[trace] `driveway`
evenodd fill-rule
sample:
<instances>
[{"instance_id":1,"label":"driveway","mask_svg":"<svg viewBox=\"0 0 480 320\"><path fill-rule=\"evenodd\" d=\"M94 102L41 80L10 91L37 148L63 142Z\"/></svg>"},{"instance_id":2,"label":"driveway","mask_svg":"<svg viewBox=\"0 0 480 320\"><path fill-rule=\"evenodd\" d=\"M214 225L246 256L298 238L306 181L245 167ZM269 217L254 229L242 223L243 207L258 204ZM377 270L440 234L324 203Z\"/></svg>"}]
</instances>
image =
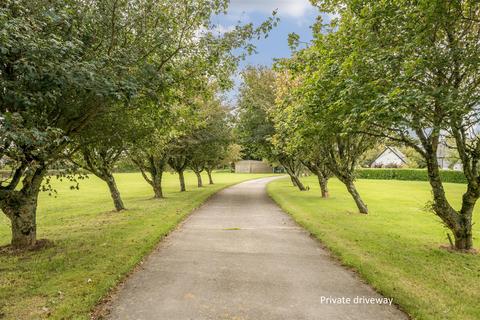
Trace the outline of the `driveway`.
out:
<instances>
[{"instance_id":1,"label":"driveway","mask_svg":"<svg viewBox=\"0 0 480 320\"><path fill-rule=\"evenodd\" d=\"M408 319L405 315L392 305L388 299L381 296L364 283L352 272L344 268L331 258L327 252L272 201L266 193L266 184L274 178L265 178L245 182L226 189L218 193L197 210L175 231L165 239L157 250L149 257L140 270L129 277L111 303L111 319L132 319L199 320L208 319L255 320L286 319L291 320L316 319Z\"/></svg>"}]
</instances>

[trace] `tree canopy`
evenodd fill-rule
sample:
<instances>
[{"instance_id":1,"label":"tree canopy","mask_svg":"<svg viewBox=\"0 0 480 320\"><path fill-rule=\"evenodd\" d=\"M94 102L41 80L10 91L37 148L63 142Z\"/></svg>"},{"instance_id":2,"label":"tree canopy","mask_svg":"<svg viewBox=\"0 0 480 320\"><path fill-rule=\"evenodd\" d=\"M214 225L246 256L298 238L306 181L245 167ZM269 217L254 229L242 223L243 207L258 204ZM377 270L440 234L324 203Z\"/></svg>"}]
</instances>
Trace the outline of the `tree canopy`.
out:
<instances>
[{"instance_id":1,"label":"tree canopy","mask_svg":"<svg viewBox=\"0 0 480 320\"><path fill-rule=\"evenodd\" d=\"M291 58L283 61L282 65L301 80L300 92L303 100L290 119L301 123L289 137L306 135L326 147L323 152L331 170L340 180L352 180L357 162L367 150L380 142L387 141L412 149L424 160L433 194L432 210L455 236L455 248L462 250L472 249L472 212L480 193L478 124L480 51L480 43L478 39L480 6L477 1L323 1L312 1L323 11L336 16L328 25L319 20L314 27L314 40L306 48L295 51ZM458 155L468 184L460 209L455 209L446 196L439 170L439 152L441 148L453 149ZM293 46L300 41L294 34L290 39ZM292 143L305 143L300 139L288 139Z\"/></svg>"},{"instance_id":2,"label":"tree canopy","mask_svg":"<svg viewBox=\"0 0 480 320\"><path fill-rule=\"evenodd\" d=\"M163 128L156 130L163 122L150 121L181 102L186 104L193 95L205 92L205 84L214 84L222 91L232 86L231 76L241 58L255 50L250 40L265 35L277 22L273 16L257 27L252 24L238 25L231 31L218 35L211 20L212 16L228 9L228 0L155 1L151 0L128 1L108 0L95 1L5 0L0 5L0 116L0 128L1 138L0 159L11 171L11 175L0 183L0 207L12 223L12 246L29 247L36 243L36 204L38 193L48 180L44 180L47 170L74 151L81 152L82 166L105 179L110 186L114 185L110 178L112 167L127 146L146 138L150 132L166 132ZM118 191L111 194L119 200ZM117 210L123 206L117 200Z\"/></svg>"}]
</instances>

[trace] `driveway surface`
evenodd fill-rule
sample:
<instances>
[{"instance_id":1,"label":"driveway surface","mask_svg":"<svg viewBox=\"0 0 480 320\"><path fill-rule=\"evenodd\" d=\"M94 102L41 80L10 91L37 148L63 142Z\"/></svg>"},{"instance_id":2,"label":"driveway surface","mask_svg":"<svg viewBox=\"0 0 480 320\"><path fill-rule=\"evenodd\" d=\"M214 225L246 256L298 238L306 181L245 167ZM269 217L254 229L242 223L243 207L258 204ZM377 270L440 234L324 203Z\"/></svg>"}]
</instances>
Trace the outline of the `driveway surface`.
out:
<instances>
[{"instance_id":1,"label":"driveway surface","mask_svg":"<svg viewBox=\"0 0 480 320\"><path fill-rule=\"evenodd\" d=\"M286 319L290 320L317 319L408 319L405 315L360 280L357 276L334 261L325 250L276 205L268 196L265 189L272 177L245 182L226 189L218 193L192 214L180 227L164 240L160 246L126 282L112 301L110 319L132 319L199 320L208 319L255 320Z\"/></svg>"}]
</instances>

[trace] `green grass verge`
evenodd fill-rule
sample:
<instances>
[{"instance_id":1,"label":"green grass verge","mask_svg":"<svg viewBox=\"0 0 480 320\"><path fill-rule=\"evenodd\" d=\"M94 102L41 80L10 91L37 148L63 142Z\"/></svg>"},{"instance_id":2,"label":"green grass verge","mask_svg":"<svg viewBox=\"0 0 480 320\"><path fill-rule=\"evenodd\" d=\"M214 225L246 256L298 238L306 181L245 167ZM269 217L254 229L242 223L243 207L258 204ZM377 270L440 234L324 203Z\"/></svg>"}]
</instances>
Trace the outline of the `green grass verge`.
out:
<instances>
[{"instance_id":1,"label":"green grass verge","mask_svg":"<svg viewBox=\"0 0 480 320\"><path fill-rule=\"evenodd\" d=\"M88 319L91 310L138 262L156 246L158 242L195 208L205 201L208 197L224 187L238 182L269 175L214 173L215 185L197 188L195 176L189 172L186 176L188 192L179 193L177 175L165 174L164 188L167 199L161 200L152 200L152 190L139 173L125 173L116 175L120 190L128 210L120 213L112 212L113 207L106 184L94 177L81 182L79 191L69 189L70 184L66 182L54 182L59 193L57 199L42 193L39 200L38 219L38 238L45 238L54 241L54 247L37 252L30 252L19 254L0 254L0 319ZM7 245L10 240L9 220L0 212L0 245Z\"/></svg>"},{"instance_id":2,"label":"green grass verge","mask_svg":"<svg viewBox=\"0 0 480 320\"><path fill-rule=\"evenodd\" d=\"M450 319L467 320L480 319L480 255L452 253L438 247L448 243L445 229L433 214L424 210L426 203L432 199L428 183L415 181L359 180L357 184L359 191L371 210L369 215L357 214L354 202L339 181L333 178L330 184L331 199L320 199L320 192L314 177L307 177L304 182L312 188L307 192L299 192L286 178L271 182L268 186L269 195L301 225L309 231L333 252L344 264L353 268L371 285L386 296L391 298L415 319ZM445 184L446 190L454 205L458 207L465 186L458 184ZM477 223L474 227L474 239L476 248L480 247L480 228ZM479 221L479 207L473 216L475 221Z\"/></svg>"}]
</instances>

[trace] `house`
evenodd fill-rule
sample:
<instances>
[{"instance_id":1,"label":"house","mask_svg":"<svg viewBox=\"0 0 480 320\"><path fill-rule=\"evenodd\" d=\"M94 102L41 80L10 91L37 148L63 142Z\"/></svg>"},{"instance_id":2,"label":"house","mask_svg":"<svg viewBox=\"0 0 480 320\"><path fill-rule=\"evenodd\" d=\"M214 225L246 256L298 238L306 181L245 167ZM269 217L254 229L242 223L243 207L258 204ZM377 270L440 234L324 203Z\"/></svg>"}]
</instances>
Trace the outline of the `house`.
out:
<instances>
[{"instance_id":1,"label":"house","mask_svg":"<svg viewBox=\"0 0 480 320\"><path fill-rule=\"evenodd\" d=\"M454 155L455 153L450 151L452 150L452 149L448 147L446 142L445 139L441 139L437 149L437 157L439 165L439 168L442 169L446 170L451 169L456 171L460 171L464 169L459 159L455 159Z\"/></svg>"},{"instance_id":2,"label":"house","mask_svg":"<svg viewBox=\"0 0 480 320\"><path fill-rule=\"evenodd\" d=\"M263 161L251 160L243 160L235 162L235 173L272 173L273 171L273 167L269 164Z\"/></svg>"},{"instance_id":3,"label":"house","mask_svg":"<svg viewBox=\"0 0 480 320\"><path fill-rule=\"evenodd\" d=\"M407 165L407 159L405 155L401 151L394 147L387 146L384 151L379 154L371 164L370 167L374 168L389 167L401 167Z\"/></svg>"},{"instance_id":4,"label":"house","mask_svg":"<svg viewBox=\"0 0 480 320\"><path fill-rule=\"evenodd\" d=\"M382 153L379 154L371 164L370 167L375 168L389 167L391 168L402 167L407 165L408 158L399 150L396 148L387 146ZM438 164L440 169L445 170L451 170L462 171L462 165L460 161L455 159L446 143L445 140L441 140L438 146L437 153Z\"/></svg>"}]
</instances>

